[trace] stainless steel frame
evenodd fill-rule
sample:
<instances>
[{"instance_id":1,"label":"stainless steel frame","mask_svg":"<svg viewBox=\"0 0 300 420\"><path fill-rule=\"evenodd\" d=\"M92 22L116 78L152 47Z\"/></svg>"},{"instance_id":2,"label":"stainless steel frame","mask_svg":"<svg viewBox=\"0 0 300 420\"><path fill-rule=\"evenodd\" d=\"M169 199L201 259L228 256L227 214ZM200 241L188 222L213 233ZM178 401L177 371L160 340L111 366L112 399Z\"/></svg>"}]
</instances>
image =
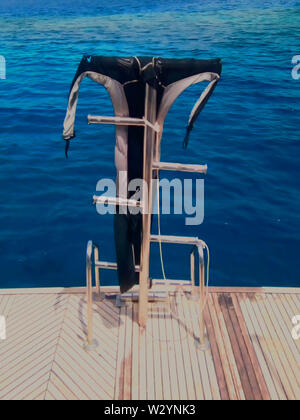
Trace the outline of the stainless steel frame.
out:
<instances>
[{"instance_id":1,"label":"stainless steel frame","mask_svg":"<svg viewBox=\"0 0 300 420\"><path fill-rule=\"evenodd\" d=\"M150 254L150 242L158 242L184 244L193 246L190 259L192 297L200 300L199 317L200 332L199 345L203 351L207 348L203 310L205 302L205 281L204 242L196 237L182 237L166 235L151 235L151 218L153 201L152 188L153 172L155 171L158 178L160 170L186 171L205 174L207 170L207 165L194 165L160 162L160 156L159 137L161 130L156 121L156 90L146 83L145 106L145 114L143 118L88 116L89 124L135 125L144 127L144 157L143 178L149 188L142 192L142 203L117 197L102 197L94 196L94 203L101 203L143 207L143 229L140 265L134 268L140 272L138 321L141 328L145 328L147 323L148 309L149 268ZM86 349L90 350L98 344L93 339L93 313L92 306L93 302L92 283L92 252L94 248L96 295L101 300L99 273L100 268L107 269L117 269L117 263L99 261L99 251L96 245L89 240L87 250L86 267L88 312L88 329ZM195 286L195 256L197 252L199 259L199 286Z\"/></svg>"}]
</instances>

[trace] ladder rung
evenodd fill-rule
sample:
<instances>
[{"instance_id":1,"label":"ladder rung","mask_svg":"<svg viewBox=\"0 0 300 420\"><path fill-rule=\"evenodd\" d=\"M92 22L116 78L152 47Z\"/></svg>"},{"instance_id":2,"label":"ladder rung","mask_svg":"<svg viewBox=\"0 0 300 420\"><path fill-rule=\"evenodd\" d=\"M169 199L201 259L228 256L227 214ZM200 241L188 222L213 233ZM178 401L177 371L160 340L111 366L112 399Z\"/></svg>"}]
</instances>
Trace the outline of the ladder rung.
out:
<instances>
[{"instance_id":1,"label":"ladder rung","mask_svg":"<svg viewBox=\"0 0 300 420\"><path fill-rule=\"evenodd\" d=\"M106 269L110 269L117 270L117 263L101 261L95 261L95 265L96 267ZM136 265L138 266L135 266L135 271L138 272L140 271L140 266Z\"/></svg>"},{"instance_id":2,"label":"ladder rung","mask_svg":"<svg viewBox=\"0 0 300 420\"><path fill-rule=\"evenodd\" d=\"M148 293L148 301L151 302L164 302L168 299L168 295L166 291L153 291L149 290ZM119 296L119 300L122 302L138 302L139 298L139 294L136 292L127 292L120 295Z\"/></svg>"},{"instance_id":3,"label":"ladder rung","mask_svg":"<svg viewBox=\"0 0 300 420\"><path fill-rule=\"evenodd\" d=\"M121 117L117 116L113 117L105 116L98 116L88 115L88 124L112 124L130 126L143 126L143 127L147 126L151 127L154 131L159 132L160 132L160 129L159 124L153 124L143 118Z\"/></svg>"},{"instance_id":4,"label":"ladder rung","mask_svg":"<svg viewBox=\"0 0 300 420\"><path fill-rule=\"evenodd\" d=\"M88 116L88 123L91 124L106 124L127 125L145 126L145 122L144 120L139 118L121 117L98 116L89 115Z\"/></svg>"},{"instance_id":5,"label":"ladder rung","mask_svg":"<svg viewBox=\"0 0 300 420\"><path fill-rule=\"evenodd\" d=\"M197 245L202 244L202 241L200 240L196 237L182 237L178 236L162 235L151 235L150 238L151 242L173 243L182 244Z\"/></svg>"},{"instance_id":6,"label":"ladder rung","mask_svg":"<svg viewBox=\"0 0 300 420\"><path fill-rule=\"evenodd\" d=\"M166 287L175 286L192 286L193 284L191 280L182 280L166 279L166 281L163 279L153 279L152 281L152 285L155 286L168 286Z\"/></svg>"},{"instance_id":7,"label":"ladder rung","mask_svg":"<svg viewBox=\"0 0 300 420\"><path fill-rule=\"evenodd\" d=\"M94 204L107 204L123 206L134 207L142 207L142 203L139 201L130 199L126 199L119 197L115 197L99 196L93 195L93 200Z\"/></svg>"},{"instance_id":8,"label":"ladder rung","mask_svg":"<svg viewBox=\"0 0 300 420\"><path fill-rule=\"evenodd\" d=\"M180 171L189 172L202 173L206 174L207 170L207 165L186 164L179 163L159 162L153 162L153 166L152 164L153 169L165 170L174 171Z\"/></svg>"}]
</instances>

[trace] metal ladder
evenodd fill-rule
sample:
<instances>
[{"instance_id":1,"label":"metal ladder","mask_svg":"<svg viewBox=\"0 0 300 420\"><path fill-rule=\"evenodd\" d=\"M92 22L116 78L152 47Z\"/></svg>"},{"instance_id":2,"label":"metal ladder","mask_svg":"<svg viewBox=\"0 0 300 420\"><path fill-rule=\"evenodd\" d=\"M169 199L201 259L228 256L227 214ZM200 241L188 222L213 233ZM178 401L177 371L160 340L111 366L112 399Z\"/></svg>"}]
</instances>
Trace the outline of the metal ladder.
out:
<instances>
[{"instance_id":1,"label":"metal ladder","mask_svg":"<svg viewBox=\"0 0 300 420\"><path fill-rule=\"evenodd\" d=\"M205 337L205 329L202 309L205 301L205 285L204 242L196 237L187 237L156 235L151 235L151 212L153 200L152 193L152 178L154 170L182 171L206 174L208 165L200 165L160 162L160 150L157 138L160 132L160 128L156 121L156 90L146 82L145 101L145 114L144 118L88 116L88 124L107 124L144 126L144 132L143 179L148 187L146 192L142 191L142 202L116 197L93 196L94 203L96 203L142 207L142 227L143 231L141 249L140 265L135 267L136 271L140 273L139 285L138 312L138 321L141 328L146 328L148 313L148 291L149 277L150 243L155 242L193 245L190 260L191 278L190 283L193 297L200 296L200 333L199 342L202 349L207 349L207 341ZM92 319L93 315L92 306L93 301L92 286L92 254L94 249L94 262L97 298L102 299L100 291L99 269L117 269L117 263L99 261L99 247L90 240L87 247L86 266L88 309L88 337L85 346L87 350L94 348L97 344L93 339L92 328L93 323ZM199 257L199 287L195 285L195 258L196 250Z\"/></svg>"}]
</instances>

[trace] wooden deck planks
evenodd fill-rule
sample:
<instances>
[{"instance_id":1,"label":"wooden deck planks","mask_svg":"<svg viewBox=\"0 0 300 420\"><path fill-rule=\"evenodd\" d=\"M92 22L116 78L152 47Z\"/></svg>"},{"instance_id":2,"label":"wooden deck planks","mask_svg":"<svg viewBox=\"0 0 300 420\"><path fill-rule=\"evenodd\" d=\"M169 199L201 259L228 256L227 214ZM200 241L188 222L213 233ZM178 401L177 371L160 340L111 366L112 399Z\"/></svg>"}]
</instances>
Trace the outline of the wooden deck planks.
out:
<instances>
[{"instance_id":1,"label":"wooden deck planks","mask_svg":"<svg viewBox=\"0 0 300 420\"><path fill-rule=\"evenodd\" d=\"M233 304L232 298L230 294L223 294L219 296L219 301L226 324L232 345L233 350L243 389L245 396L245 398L249 400L262 399L255 372L254 371L243 336Z\"/></svg>"},{"instance_id":2,"label":"wooden deck planks","mask_svg":"<svg viewBox=\"0 0 300 420\"><path fill-rule=\"evenodd\" d=\"M179 382L181 378L178 376L175 352L175 346L176 344L174 340L173 334L173 330L171 322L171 312L170 307L163 309L164 315L166 339L168 346L168 350L167 355L168 355L170 378L172 400L180 400L179 387Z\"/></svg>"},{"instance_id":3,"label":"wooden deck planks","mask_svg":"<svg viewBox=\"0 0 300 420\"><path fill-rule=\"evenodd\" d=\"M227 328L226 321L223 314L219 301L220 296L217 294L212 295L212 300L214 305L221 330L221 333L223 337L225 350L228 360L229 367L236 395L236 398L240 400L244 400L245 396L240 376L239 371L239 366L241 371L240 360L235 360L235 355L233 349L233 343L231 342L229 332Z\"/></svg>"},{"instance_id":4,"label":"wooden deck planks","mask_svg":"<svg viewBox=\"0 0 300 420\"><path fill-rule=\"evenodd\" d=\"M181 301L178 302L178 306L182 305L182 309L184 313L184 317L186 326L188 346L189 346L190 360L191 365L192 369L193 380L195 391L195 399L199 399L203 400L204 398L203 383L202 385L201 371L199 368L197 352L197 338L195 335L193 327L193 323L191 315L191 310L193 310L190 303L185 296L181 296Z\"/></svg>"},{"instance_id":5,"label":"wooden deck planks","mask_svg":"<svg viewBox=\"0 0 300 420\"><path fill-rule=\"evenodd\" d=\"M172 392L170 368L168 352L169 343L167 339L165 327L165 311L161 306L157 310L159 317L157 321L159 332L159 340L160 348L161 362L162 378L162 382L163 398L167 400L172 400Z\"/></svg>"},{"instance_id":6,"label":"wooden deck planks","mask_svg":"<svg viewBox=\"0 0 300 420\"><path fill-rule=\"evenodd\" d=\"M161 352L160 348L159 327L159 311L156 305L151 305L149 312L150 321L152 324L153 349L154 363L154 371L155 393L155 399L160 400L164 398L163 390L162 373L162 369Z\"/></svg>"},{"instance_id":7,"label":"wooden deck planks","mask_svg":"<svg viewBox=\"0 0 300 420\"><path fill-rule=\"evenodd\" d=\"M285 393L288 399L294 399L294 393L291 385L289 379L286 374L286 358L277 335L277 330L273 328L268 314L267 313L264 306L264 296L260 296L259 299L253 298L251 302L258 321L260 324L264 334L264 336L268 344L269 350L272 355L275 366L276 369Z\"/></svg>"},{"instance_id":8,"label":"wooden deck planks","mask_svg":"<svg viewBox=\"0 0 300 420\"><path fill-rule=\"evenodd\" d=\"M207 335L210 345L216 376L217 381L219 388L220 398L223 400L229 400L230 398L223 364L222 365L221 353L219 349L216 336L214 331L212 318L210 312L208 305L204 313L206 326L207 330Z\"/></svg>"},{"instance_id":9,"label":"wooden deck planks","mask_svg":"<svg viewBox=\"0 0 300 420\"><path fill-rule=\"evenodd\" d=\"M176 314L176 321L178 334L178 338L179 342L177 344L178 348L180 346L182 356L183 368L181 371L185 379L186 389L186 397L181 399L195 399L196 397L193 375L192 370L192 366L189 352L188 339L188 332L187 323L184 317L183 308L181 297L181 291L175 294L173 302L174 307L174 311Z\"/></svg>"},{"instance_id":10,"label":"wooden deck planks","mask_svg":"<svg viewBox=\"0 0 300 420\"><path fill-rule=\"evenodd\" d=\"M201 399L265 399L300 399L300 341L292 338L292 317L300 313L300 294L298 289L211 288L204 316L210 348L204 352L198 349L200 303L192 299L187 287L179 285L169 289L169 302L158 304L149 304L149 315L146 329L141 330L137 324L138 308L136 303L117 308L109 295L104 301L94 303L94 335L100 346L92 352L83 351L83 344L87 335L86 295L75 291L56 293L42 289L41 293L18 291L0 293L0 314L7 318L7 339L0 342L0 399L45 399L49 400L108 399L165 399L170 400Z\"/></svg>"},{"instance_id":11,"label":"wooden deck planks","mask_svg":"<svg viewBox=\"0 0 300 420\"><path fill-rule=\"evenodd\" d=\"M186 374L184 366L184 358L182 344L183 346L182 340L180 335L179 324L179 319L177 311L176 302L174 293L170 293L170 315L171 326L173 333L173 344L175 355L179 392L179 397L182 401L188 399L188 393L186 379Z\"/></svg>"},{"instance_id":12,"label":"wooden deck planks","mask_svg":"<svg viewBox=\"0 0 300 420\"><path fill-rule=\"evenodd\" d=\"M231 296L237 319L236 322L238 322L241 332L244 341L249 355L251 366L252 364L255 375L260 391L261 396L263 400L270 400L270 394L259 362L258 357L255 351L254 346L251 340L249 332L247 329L240 306L239 299L236 294L232 294Z\"/></svg>"}]
</instances>

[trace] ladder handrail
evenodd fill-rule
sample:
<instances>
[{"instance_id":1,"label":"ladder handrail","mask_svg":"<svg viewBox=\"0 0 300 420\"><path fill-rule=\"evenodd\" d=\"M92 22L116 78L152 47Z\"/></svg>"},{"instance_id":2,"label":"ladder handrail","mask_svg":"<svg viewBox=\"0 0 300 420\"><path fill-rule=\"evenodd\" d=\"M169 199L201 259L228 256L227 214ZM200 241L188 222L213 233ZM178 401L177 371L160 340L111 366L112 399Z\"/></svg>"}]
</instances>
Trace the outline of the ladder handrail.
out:
<instances>
[{"instance_id":1,"label":"ladder handrail","mask_svg":"<svg viewBox=\"0 0 300 420\"><path fill-rule=\"evenodd\" d=\"M96 204L116 205L121 206L135 207L140 208L142 207L142 203L140 201L131 199L126 199L121 197L117 197L101 196L94 195L93 198L93 203Z\"/></svg>"},{"instance_id":2,"label":"ladder handrail","mask_svg":"<svg viewBox=\"0 0 300 420\"><path fill-rule=\"evenodd\" d=\"M160 130L160 126L157 122L153 123L152 123L145 118L146 117L140 118L127 117L117 116L100 116L88 115L88 124L108 124L123 125L127 126L131 125L136 126L143 126L143 127L147 126L153 129L156 133L160 133L161 129Z\"/></svg>"},{"instance_id":3,"label":"ladder handrail","mask_svg":"<svg viewBox=\"0 0 300 420\"><path fill-rule=\"evenodd\" d=\"M150 235L150 242L156 242L171 243L187 245L192 245L192 248L190 252L190 265L191 287L191 292L193 297L200 297L200 315L199 319L200 335L200 348L206 349L205 336L205 330L203 309L205 300L205 269L204 254L205 242L197 237L184 237L165 235ZM87 303L88 307L87 312L87 344L83 345L86 350L93 350L98 344L93 338L93 296L92 273L92 262L93 250L94 252L95 279L97 296L101 297L100 291L99 270L102 269L117 269L117 263L100 261L99 256L99 246L91 240L89 240L87 245L86 258L86 263ZM199 286L197 287L195 283L195 256L197 252L199 260ZM139 273L141 269L140 266L135 266L135 270Z\"/></svg>"},{"instance_id":4,"label":"ladder handrail","mask_svg":"<svg viewBox=\"0 0 300 420\"><path fill-rule=\"evenodd\" d=\"M207 343L205 339L204 309L205 303L205 273L204 254L203 250L205 246L203 241L199 240L199 243L194 245L190 253L190 267L192 286L192 295L194 298L198 295L195 283L195 254L198 253L199 261L199 294L200 302L199 325L200 335L199 340L200 348L204 350L207 348Z\"/></svg>"},{"instance_id":5,"label":"ladder handrail","mask_svg":"<svg viewBox=\"0 0 300 420\"><path fill-rule=\"evenodd\" d=\"M207 172L207 165L190 164L178 163L168 162L154 161L152 167L152 168L157 170L174 171L184 172L199 173L206 174Z\"/></svg>"},{"instance_id":6,"label":"ladder handrail","mask_svg":"<svg viewBox=\"0 0 300 420\"><path fill-rule=\"evenodd\" d=\"M95 348L97 346L97 342L93 338L93 310L92 306L93 302L92 271L92 255L94 249L94 258L98 260L99 258L99 247L94 243L90 240L87 245L86 256L86 281L87 305L88 308L87 313L87 343L83 346L87 350ZM97 294L98 294L100 298L100 295L99 273L95 266L95 277Z\"/></svg>"}]
</instances>

